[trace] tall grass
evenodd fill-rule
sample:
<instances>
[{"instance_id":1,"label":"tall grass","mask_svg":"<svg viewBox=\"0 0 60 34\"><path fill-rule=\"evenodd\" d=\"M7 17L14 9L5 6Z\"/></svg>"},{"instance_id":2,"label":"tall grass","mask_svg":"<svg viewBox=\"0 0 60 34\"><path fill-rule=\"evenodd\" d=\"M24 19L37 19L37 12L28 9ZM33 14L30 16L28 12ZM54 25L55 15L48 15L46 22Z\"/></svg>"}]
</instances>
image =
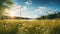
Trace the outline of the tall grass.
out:
<instances>
[{"instance_id":1,"label":"tall grass","mask_svg":"<svg viewBox=\"0 0 60 34\"><path fill-rule=\"evenodd\" d=\"M56 19L52 20L35 20L31 21L25 20L0 20L0 34L60 34L60 19Z\"/></svg>"}]
</instances>

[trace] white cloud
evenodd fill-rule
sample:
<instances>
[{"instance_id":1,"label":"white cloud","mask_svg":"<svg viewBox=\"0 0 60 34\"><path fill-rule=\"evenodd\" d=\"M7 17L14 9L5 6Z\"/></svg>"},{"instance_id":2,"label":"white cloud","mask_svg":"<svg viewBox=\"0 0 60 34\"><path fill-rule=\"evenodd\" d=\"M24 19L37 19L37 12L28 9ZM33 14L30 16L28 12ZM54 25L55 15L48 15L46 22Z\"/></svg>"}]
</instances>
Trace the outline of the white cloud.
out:
<instances>
[{"instance_id":1,"label":"white cloud","mask_svg":"<svg viewBox=\"0 0 60 34\"><path fill-rule=\"evenodd\" d=\"M30 0L29 0L28 1L24 3L28 4L32 4L32 1Z\"/></svg>"},{"instance_id":2,"label":"white cloud","mask_svg":"<svg viewBox=\"0 0 60 34\"><path fill-rule=\"evenodd\" d=\"M11 15L16 16L20 16L20 12L28 10L27 9L27 7L26 6L22 6L17 4L14 4L12 8L8 10L7 8L5 12L6 13L8 13L6 14L13 16Z\"/></svg>"},{"instance_id":3,"label":"white cloud","mask_svg":"<svg viewBox=\"0 0 60 34\"><path fill-rule=\"evenodd\" d=\"M46 7L37 7L39 8L34 11L44 12L46 9Z\"/></svg>"},{"instance_id":4,"label":"white cloud","mask_svg":"<svg viewBox=\"0 0 60 34\"><path fill-rule=\"evenodd\" d=\"M38 9L34 10L42 14L45 13L46 13L47 9L46 7L38 7Z\"/></svg>"},{"instance_id":5,"label":"white cloud","mask_svg":"<svg viewBox=\"0 0 60 34\"><path fill-rule=\"evenodd\" d=\"M28 4L30 3L26 2L24 3Z\"/></svg>"},{"instance_id":6,"label":"white cloud","mask_svg":"<svg viewBox=\"0 0 60 34\"><path fill-rule=\"evenodd\" d=\"M58 12L58 10L57 9L51 10L52 9L48 10L48 14L53 14Z\"/></svg>"},{"instance_id":7,"label":"white cloud","mask_svg":"<svg viewBox=\"0 0 60 34\"><path fill-rule=\"evenodd\" d=\"M45 15L50 14L54 14L56 11L56 9L53 10L47 7L39 7L36 9L34 10L40 13L38 14Z\"/></svg>"},{"instance_id":8,"label":"white cloud","mask_svg":"<svg viewBox=\"0 0 60 34\"><path fill-rule=\"evenodd\" d=\"M23 10L21 11L26 10L27 10L27 7L26 6L22 6L17 4L14 4L12 8L12 10Z\"/></svg>"}]
</instances>

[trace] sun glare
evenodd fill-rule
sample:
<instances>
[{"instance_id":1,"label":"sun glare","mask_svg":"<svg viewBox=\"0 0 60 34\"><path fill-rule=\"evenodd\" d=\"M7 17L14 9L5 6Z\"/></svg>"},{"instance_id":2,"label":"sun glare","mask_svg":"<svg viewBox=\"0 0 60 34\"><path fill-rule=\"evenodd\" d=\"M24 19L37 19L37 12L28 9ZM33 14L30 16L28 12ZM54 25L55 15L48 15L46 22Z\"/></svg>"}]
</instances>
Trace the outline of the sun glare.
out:
<instances>
[{"instance_id":1,"label":"sun glare","mask_svg":"<svg viewBox=\"0 0 60 34\"><path fill-rule=\"evenodd\" d=\"M10 16L14 16L14 13L12 12L10 12Z\"/></svg>"},{"instance_id":2,"label":"sun glare","mask_svg":"<svg viewBox=\"0 0 60 34\"><path fill-rule=\"evenodd\" d=\"M13 18L14 16L14 12L9 12L9 16Z\"/></svg>"}]
</instances>

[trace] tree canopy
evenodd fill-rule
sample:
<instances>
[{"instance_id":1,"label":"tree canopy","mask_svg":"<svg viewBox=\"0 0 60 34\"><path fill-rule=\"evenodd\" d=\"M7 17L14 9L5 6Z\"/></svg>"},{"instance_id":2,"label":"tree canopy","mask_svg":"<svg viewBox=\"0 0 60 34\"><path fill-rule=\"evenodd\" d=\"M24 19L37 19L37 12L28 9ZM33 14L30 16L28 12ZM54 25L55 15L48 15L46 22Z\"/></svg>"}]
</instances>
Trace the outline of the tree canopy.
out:
<instances>
[{"instance_id":1,"label":"tree canopy","mask_svg":"<svg viewBox=\"0 0 60 34\"><path fill-rule=\"evenodd\" d=\"M0 19L2 17L5 11L5 9L10 9L13 5L14 4L12 0L0 0Z\"/></svg>"},{"instance_id":2,"label":"tree canopy","mask_svg":"<svg viewBox=\"0 0 60 34\"><path fill-rule=\"evenodd\" d=\"M11 7L13 5L13 1L11 0L0 0L0 14L6 9Z\"/></svg>"}]
</instances>

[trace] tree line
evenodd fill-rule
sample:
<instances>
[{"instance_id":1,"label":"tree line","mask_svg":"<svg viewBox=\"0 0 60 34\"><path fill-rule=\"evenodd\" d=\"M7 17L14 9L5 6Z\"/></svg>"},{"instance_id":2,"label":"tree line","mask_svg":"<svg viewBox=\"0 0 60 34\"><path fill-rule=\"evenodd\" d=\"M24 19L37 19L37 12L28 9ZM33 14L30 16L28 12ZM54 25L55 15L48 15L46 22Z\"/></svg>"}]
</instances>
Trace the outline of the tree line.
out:
<instances>
[{"instance_id":1,"label":"tree line","mask_svg":"<svg viewBox=\"0 0 60 34\"><path fill-rule=\"evenodd\" d=\"M53 14L49 14L46 16L42 16L35 19L41 20L39 19L53 19L60 18L60 12L58 12Z\"/></svg>"}]
</instances>

